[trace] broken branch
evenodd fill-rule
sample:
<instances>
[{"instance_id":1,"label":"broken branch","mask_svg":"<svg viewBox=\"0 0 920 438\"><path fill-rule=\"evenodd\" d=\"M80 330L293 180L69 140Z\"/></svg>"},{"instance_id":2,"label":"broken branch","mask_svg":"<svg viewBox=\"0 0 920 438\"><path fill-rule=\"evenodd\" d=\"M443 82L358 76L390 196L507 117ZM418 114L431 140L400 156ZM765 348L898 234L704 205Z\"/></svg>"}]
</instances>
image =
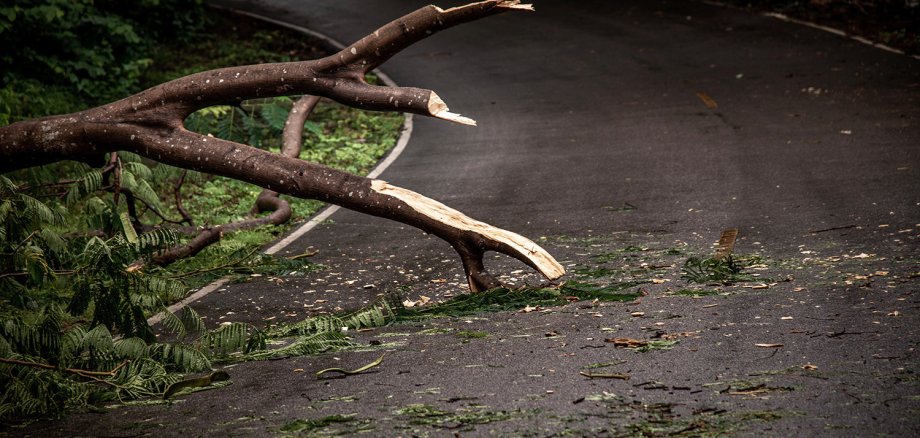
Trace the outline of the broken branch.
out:
<instances>
[{"instance_id":1,"label":"broken branch","mask_svg":"<svg viewBox=\"0 0 920 438\"><path fill-rule=\"evenodd\" d=\"M372 180L288 156L281 156L242 144L197 134L185 129L182 122L192 111L218 104L238 104L241 100L296 94L323 96L353 107L376 110L410 112L470 125L475 121L451 112L434 91L419 88L374 86L366 83L363 75L404 48L440 30L505 11L533 9L515 0L488 0L448 9L427 6L394 21L336 54L319 60L232 67L197 73L162 84L116 102L76 113L20 122L0 128L0 172L65 160L90 161L100 153L126 150L163 163L249 182L275 192L332 203L357 211L406 223L446 240L459 254L472 292L501 285L483 267L483 254L489 250L507 254L533 267L552 280L564 275L564 268L544 250L523 236L474 220L434 200L378 180ZM231 230L234 224L214 228L213 234ZM277 217L285 212L275 204ZM116 186L120 167L115 166Z\"/></svg>"}]
</instances>

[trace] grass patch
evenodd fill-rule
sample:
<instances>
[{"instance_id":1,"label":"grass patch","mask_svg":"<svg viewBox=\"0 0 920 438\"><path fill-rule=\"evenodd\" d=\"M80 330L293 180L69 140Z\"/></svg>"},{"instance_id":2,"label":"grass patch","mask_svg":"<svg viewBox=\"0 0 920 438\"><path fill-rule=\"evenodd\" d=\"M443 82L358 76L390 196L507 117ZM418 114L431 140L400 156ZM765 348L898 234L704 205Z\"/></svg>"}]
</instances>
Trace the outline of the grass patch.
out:
<instances>
[{"instance_id":1,"label":"grass patch","mask_svg":"<svg viewBox=\"0 0 920 438\"><path fill-rule=\"evenodd\" d=\"M343 415L337 414L315 419L301 419L295 420L284 425L280 429L285 435L308 436L327 436L332 435L339 436L371 431L375 429L372 419L359 419L353 414Z\"/></svg>"},{"instance_id":2,"label":"grass patch","mask_svg":"<svg viewBox=\"0 0 920 438\"><path fill-rule=\"evenodd\" d=\"M478 406L467 408L462 408L452 412L443 410L434 406L423 404L412 404L396 410L394 414L406 420L408 424L418 426L429 426L461 431L467 431L474 430L471 426L503 421L524 416L525 412L520 410L510 411L495 411L486 406Z\"/></svg>"},{"instance_id":3,"label":"grass patch","mask_svg":"<svg viewBox=\"0 0 920 438\"><path fill-rule=\"evenodd\" d=\"M643 345L633 348L634 351L642 353L652 351L660 351L673 349L672 348L680 342L677 340L651 340Z\"/></svg>"}]
</instances>

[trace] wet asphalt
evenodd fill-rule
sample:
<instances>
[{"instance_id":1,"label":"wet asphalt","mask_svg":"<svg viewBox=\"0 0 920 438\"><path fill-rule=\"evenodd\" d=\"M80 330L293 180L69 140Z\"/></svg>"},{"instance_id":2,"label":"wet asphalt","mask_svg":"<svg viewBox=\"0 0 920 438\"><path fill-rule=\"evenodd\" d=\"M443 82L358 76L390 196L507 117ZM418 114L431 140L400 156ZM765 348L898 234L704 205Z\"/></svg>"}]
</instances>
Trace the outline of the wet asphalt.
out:
<instances>
[{"instance_id":1,"label":"wet asphalt","mask_svg":"<svg viewBox=\"0 0 920 438\"><path fill-rule=\"evenodd\" d=\"M694 2L536 1L537 12L505 14L451 29L410 47L381 68L399 84L433 89L457 112L478 120L476 129L418 117L407 149L380 179L423 193L479 219L537 240L569 268L568 281L613 281L590 269L646 271L641 300L625 303L582 302L528 312L498 312L391 326L355 334L357 340L385 344L377 349L235 365L229 387L192 394L171 405L120 407L103 414L77 413L62 421L38 423L21 431L28 436L254 436L296 433L296 421L347 415L348 420L312 431L375 436L667 436L671 435L916 436L920 433L920 105L920 62L822 31L729 8ZM437 302L464 293L461 265L446 243L392 221L341 211L281 252L289 255L317 249L318 271L225 286L192 306L212 324L229 320L259 323L296 320L318 312L355 309L392 290L413 301L423 294ZM216 2L317 30L347 43L425 3L413 1L221 1ZM689 255L710 256L722 229L739 228L736 254L759 256L755 281L729 286L690 286L679 273ZM511 285L540 284L541 279L520 263L503 257L489 259L491 270ZM378 358L381 348L388 355L372 372L340 379L317 379L311 372L332 366L355 368ZM608 338L666 341L664 349L641 352L615 347ZM584 377L581 371L627 375L628 379ZM686 296L686 289L708 290L706 296Z\"/></svg>"}]
</instances>

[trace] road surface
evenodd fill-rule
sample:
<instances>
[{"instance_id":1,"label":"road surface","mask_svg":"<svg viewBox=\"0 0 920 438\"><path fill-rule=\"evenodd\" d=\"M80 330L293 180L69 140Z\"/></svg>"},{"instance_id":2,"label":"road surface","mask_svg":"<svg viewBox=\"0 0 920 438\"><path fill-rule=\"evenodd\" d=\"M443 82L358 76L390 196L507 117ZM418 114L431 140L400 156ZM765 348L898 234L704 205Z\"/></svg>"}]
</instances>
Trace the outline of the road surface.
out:
<instances>
[{"instance_id":1,"label":"road surface","mask_svg":"<svg viewBox=\"0 0 920 438\"><path fill-rule=\"evenodd\" d=\"M647 295L632 303L578 303L530 312L500 312L387 327L356 335L363 341L391 342L385 361L372 372L341 379L318 379L310 372L332 366L355 368L380 356L377 350L236 365L230 387L193 394L170 406L121 407L105 414L79 414L26 428L30 435L273 435L286 431L365 432L375 436L522 435L693 435L723 433L810 436L918 435L920 426L920 62L821 31L733 9L693 2L537 1L535 13L509 13L450 29L413 46L381 67L399 84L434 89L454 111L478 120L476 129L418 117L407 150L380 178L439 200L473 217L536 239L569 268L569 281L614 281L591 269L647 271L650 282L630 289ZM316 248L323 271L284 277L282 284L261 280L225 287L192 305L211 322L297 320L316 310L354 309L391 290L413 300L424 294L436 301L464 293L461 265L446 243L394 222L342 211L283 251L292 255ZM346 43L425 3L415 1L323 0L219 1L223 4L314 29ZM718 287L690 285L679 274L688 256L710 256L722 230L738 228L737 255L758 255L760 281ZM489 266L511 284L540 284L541 279L516 261L497 257ZM660 350L635 352L604 341L615 337L662 341ZM629 380L584 377L580 372L629 375Z\"/></svg>"}]
</instances>

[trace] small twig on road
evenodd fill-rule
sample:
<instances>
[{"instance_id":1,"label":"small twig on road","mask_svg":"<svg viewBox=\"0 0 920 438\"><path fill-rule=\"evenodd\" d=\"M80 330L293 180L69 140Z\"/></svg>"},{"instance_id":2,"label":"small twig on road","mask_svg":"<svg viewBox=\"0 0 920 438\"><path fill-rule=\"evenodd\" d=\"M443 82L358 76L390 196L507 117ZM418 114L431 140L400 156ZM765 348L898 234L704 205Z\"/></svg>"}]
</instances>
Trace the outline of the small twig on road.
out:
<instances>
[{"instance_id":1,"label":"small twig on road","mask_svg":"<svg viewBox=\"0 0 920 438\"><path fill-rule=\"evenodd\" d=\"M810 234L816 234L820 233L840 230L849 229L857 227L857 225L853 224L855 225L850 225L834 227L829 228L825 229L815 230L809 231Z\"/></svg>"},{"instance_id":2,"label":"small twig on road","mask_svg":"<svg viewBox=\"0 0 920 438\"><path fill-rule=\"evenodd\" d=\"M368 364L354 370L347 370L340 368L329 368L321 370L316 373L317 377L329 372L335 372L340 373L343 375L351 375L358 374L369 369L377 366L381 364L384 358L385 354L382 354L379 358L372 362Z\"/></svg>"},{"instance_id":3,"label":"small twig on road","mask_svg":"<svg viewBox=\"0 0 920 438\"><path fill-rule=\"evenodd\" d=\"M301 254L293 256L287 257L290 260L296 260L302 258L311 257L317 255L319 252L319 250L316 250L312 251L307 251Z\"/></svg>"},{"instance_id":4,"label":"small twig on road","mask_svg":"<svg viewBox=\"0 0 920 438\"><path fill-rule=\"evenodd\" d=\"M629 375L616 373L591 373L582 371L578 374L590 378L601 378L614 379L627 380L631 377Z\"/></svg>"},{"instance_id":5,"label":"small twig on road","mask_svg":"<svg viewBox=\"0 0 920 438\"><path fill-rule=\"evenodd\" d=\"M873 334L878 334L878 332L848 332L844 329L838 332L830 332L823 335L829 338L835 338L840 337L846 335L850 335ZM816 335L811 337L817 337Z\"/></svg>"}]
</instances>

